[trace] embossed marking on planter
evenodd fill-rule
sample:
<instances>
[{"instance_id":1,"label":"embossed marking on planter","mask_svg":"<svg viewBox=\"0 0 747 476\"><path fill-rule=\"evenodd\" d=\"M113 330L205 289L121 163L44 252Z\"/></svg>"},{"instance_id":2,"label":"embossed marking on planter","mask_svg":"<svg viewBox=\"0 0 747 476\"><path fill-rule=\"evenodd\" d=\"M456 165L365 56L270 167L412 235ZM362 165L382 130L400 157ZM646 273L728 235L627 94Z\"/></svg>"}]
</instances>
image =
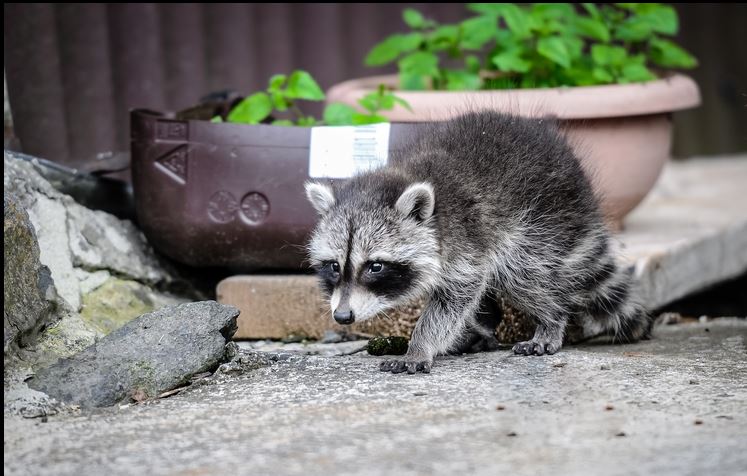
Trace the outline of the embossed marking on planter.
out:
<instances>
[{"instance_id":1,"label":"embossed marking on planter","mask_svg":"<svg viewBox=\"0 0 747 476\"><path fill-rule=\"evenodd\" d=\"M243 197L240 207L243 218L249 225L258 225L264 222L269 214L270 208L269 200L262 194L258 192L250 192Z\"/></svg>"},{"instance_id":2,"label":"embossed marking on planter","mask_svg":"<svg viewBox=\"0 0 747 476\"><path fill-rule=\"evenodd\" d=\"M212 195L208 203L207 211L211 220L218 223L229 223L235 219L239 205L237 200L229 191L218 191Z\"/></svg>"},{"instance_id":3,"label":"embossed marking on planter","mask_svg":"<svg viewBox=\"0 0 747 476\"><path fill-rule=\"evenodd\" d=\"M187 136L188 128L186 123L177 121L164 121L162 120L157 122L156 138L163 140L187 140Z\"/></svg>"},{"instance_id":4,"label":"embossed marking on planter","mask_svg":"<svg viewBox=\"0 0 747 476\"><path fill-rule=\"evenodd\" d=\"M187 180L188 166L187 155L188 151L186 143L170 151L156 160L156 166L163 171L169 176L182 185L186 184Z\"/></svg>"}]
</instances>

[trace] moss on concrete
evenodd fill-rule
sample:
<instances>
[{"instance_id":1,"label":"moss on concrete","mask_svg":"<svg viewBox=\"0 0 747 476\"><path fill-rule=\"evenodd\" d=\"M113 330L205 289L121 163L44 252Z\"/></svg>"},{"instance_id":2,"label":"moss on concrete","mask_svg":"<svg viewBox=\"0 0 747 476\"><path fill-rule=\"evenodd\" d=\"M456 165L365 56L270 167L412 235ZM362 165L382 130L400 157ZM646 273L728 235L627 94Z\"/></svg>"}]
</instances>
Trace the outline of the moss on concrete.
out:
<instances>
[{"instance_id":1,"label":"moss on concrete","mask_svg":"<svg viewBox=\"0 0 747 476\"><path fill-rule=\"evenodd\" d=\"M391 337L375 337L369 340L367 350L370 355L380 356L383 355L404 355L407 351L409 343L407 338L396 336Z\"/></svg>"}]
</instances>

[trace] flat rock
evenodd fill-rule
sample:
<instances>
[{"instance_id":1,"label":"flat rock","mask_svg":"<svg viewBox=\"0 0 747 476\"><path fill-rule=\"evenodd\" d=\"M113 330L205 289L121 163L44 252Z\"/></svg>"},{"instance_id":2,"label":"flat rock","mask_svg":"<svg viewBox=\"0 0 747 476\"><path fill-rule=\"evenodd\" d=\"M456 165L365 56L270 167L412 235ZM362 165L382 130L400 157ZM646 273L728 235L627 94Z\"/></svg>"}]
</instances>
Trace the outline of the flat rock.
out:
<instances>
[{"instance_id":1,"label":"flat rock","mask_svg":"<svg viewBox=\"0 0 747 476\"><path fill-rule=\"evenodd\" d=\"M224 357L227 343L232 337L236 329L237 309L210 301L205 301L163 308L136 318L77 354L40 371L27 383L30 388L41 391L61 401L86 407L98 407L111 405L129 398L140 400L153 397L186 383L192 375L214 369Z\"/></svg>"},{"instance_id":2,"label":"flat rock","mask_svg":"<svg viewBox=\"0 0 747 476\"><path fill-rule=\"evenodd\" d=\"M429 375L394 375L377 370L382 358L361 353L342 357L302 356L297 354L208 385L201 385L149 404L102 409L92 414L50 416L47 424L17 417L5 417L4 466L6 475L186 474L357 475L627 475L632 474L729 476L744 473L747 463L743 439L747 422L747 370L745 363L747 321L717 318L713 322L665 326L655 329L654 339L630 345L583 345L566 347L553 356L523 357L504 351L440 358Z\"/></svg>"}]
</instances>

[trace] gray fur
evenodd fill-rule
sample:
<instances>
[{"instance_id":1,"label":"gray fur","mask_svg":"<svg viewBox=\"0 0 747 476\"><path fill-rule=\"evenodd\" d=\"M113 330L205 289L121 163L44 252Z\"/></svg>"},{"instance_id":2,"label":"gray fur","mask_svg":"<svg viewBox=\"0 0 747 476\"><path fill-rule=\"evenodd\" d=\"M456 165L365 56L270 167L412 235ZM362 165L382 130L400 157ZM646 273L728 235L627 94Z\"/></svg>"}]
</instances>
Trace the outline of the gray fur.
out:
<instances>
[{"instance_id":1,"label":"gray fur","mask_svg":"<svg viewBox=\"0 0 747 476\"><path fill-rule=\"evenodd\" d=\"M427 304L413 332L409 350L402 359L383 362L381 370L397 372L430 371L434 356L471 345L476 335L490 339L490 332L478 320L484 303L500 295L538 322L534 339L515 345L514 352L525 355L553 354L561 348L568 319L577 319L587 335L608 334L623 342L642 338L651 325L647 313L637 304L630 273L616 265L609 237L589 182L570 147L551 121L521 118L492 112L470 113L445 123L437 123L393 157L389 166L331 185L307 184L308 195L321 217L308 246L311 263L316 267L333 308L351 309L356 321L362 321L419 297L427 296ZM339 273L333 273L331 261L339 264Z\"/></svg>"}]
</instances>

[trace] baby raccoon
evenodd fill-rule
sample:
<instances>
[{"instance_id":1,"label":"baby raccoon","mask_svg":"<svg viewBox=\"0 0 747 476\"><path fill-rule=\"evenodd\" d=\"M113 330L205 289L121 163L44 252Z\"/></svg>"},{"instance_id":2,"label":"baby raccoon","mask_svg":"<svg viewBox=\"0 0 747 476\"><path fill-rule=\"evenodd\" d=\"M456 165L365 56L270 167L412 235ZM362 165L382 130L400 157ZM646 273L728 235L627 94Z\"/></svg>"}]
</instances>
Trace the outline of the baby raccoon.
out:
<instances>
[{"instance_id":1,"label":"baby raccoon","mask_svg":"<svg viewBox=\"0 0 747 476\"><path fill-rule=\"evenodd\" d=\"M533 339L514 345L513 352L524 355L555 354L561 347L568 319L575 319L588 337L605 333L625 342L643 337L651 327L648 315L634 299L630 271L616 266L608 233L591 186L578 161L559 131L546 120L527 119L493 112L469 113L447 122L435 124L392 158L389 165L331 186L313 181L306 184L306 195L321 217L308 245L310 259L329 298L334 319L343 325L362 321L423 296L427 303L415 326L407 353L399 359L383 361L380 370L395 372L429 372L437 354L453 351L478 336L491 341L495 325L486 328L479 320L481 307L501 297L536 320L537 326Z\"/></svg>"}]
</instances>

